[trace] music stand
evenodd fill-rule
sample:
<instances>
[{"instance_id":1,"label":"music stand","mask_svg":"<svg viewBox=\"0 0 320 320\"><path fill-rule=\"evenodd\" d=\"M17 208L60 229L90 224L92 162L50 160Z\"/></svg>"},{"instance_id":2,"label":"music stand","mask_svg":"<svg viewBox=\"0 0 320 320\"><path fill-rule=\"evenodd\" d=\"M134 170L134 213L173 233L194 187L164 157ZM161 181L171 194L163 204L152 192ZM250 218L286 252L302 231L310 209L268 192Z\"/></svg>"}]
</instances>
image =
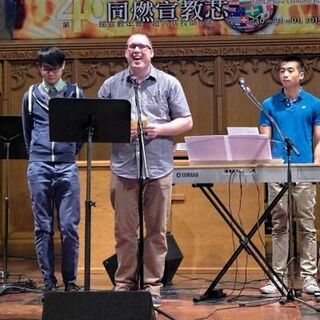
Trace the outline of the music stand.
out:
<instances>
[{"instance_id":1,"label":"music stand","mask_svg":"<svg viewBox=\"0 0 320 320\"><path fill-rule=\"evenodd\" d=\"M8 224L9 212L9 159L26 159L28 158L25 147L23 136L22 120L20 116L0 116L0 159L4 159L4 168L3 170L4 184L3 188L4 192L4 209L2 213L2 227L3 249L3 272L2 270L3 281L0 287L0 295L5 293L6 291L10 292L15 291L15 292L28 291L33 287L30 283L22 283L18 282L12 283L8 283L9 272L8 271L8 230L9 222ZM27 284L27 287L22 287L26 285Z\"/></svg>"},{"instance_id":2,"label":"music stand","mask_svg":"<svg viewBox=\"0 0 320 320\"><path fill-rule=\"evenodd\" d=\"M84 290L89 291L90 287L91 231L91 207L96 205L91 199L91 173L92 151L92 142L102 142L125 143L130 142L131 110L131 105L129 101L120 99L116 100L80 98L52 98L49 102L49 120L50 140L58 142L87 142L87 173L86 190L85 213L85 255Z\"/></svg>"}]
</instances>

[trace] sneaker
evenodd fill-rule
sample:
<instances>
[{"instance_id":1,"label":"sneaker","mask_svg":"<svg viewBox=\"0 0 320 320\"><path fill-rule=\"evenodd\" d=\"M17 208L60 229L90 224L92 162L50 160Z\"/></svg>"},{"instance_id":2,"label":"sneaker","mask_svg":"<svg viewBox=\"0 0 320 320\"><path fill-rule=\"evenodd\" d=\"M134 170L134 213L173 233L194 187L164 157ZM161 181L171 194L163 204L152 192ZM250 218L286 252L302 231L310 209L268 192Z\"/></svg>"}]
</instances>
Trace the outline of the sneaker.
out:
<instances>
[{"instance_id":1,"label":"sneaker","mask_svg":"<svg viewBox=\"0 0 320 320\"><path fill-rule=\"evenodd\" d=\"M80 291L81 288L74 283L70 283L70 284L65 285L65 291L68 292L76 292Z\"/></svg>"},{"instance_id":2,"label":"sneaker","mask_svg":"<svg viewBox=\"0 0 320 320\"><path fill-rule=\"evenodd\" d=\"M304 292L308 294L313 294L318 291L320 290L318 286L316 278L312 276L306 276L303 281L302 287L303 291Z\"/></svg>"},{"instance_id":3,"label":"sneaker","mask_svg":"<svg viewBox=\"0 0 320 320\"><path fill-rule=\"evenodd\" d=\"M55 284L50 282L50 283L45 284L44 291L45 292L49 292L56 291L56 286Z\"/></svg>"},{"instance_id":4,"label":"sneaker","mask_svg":"<svg viewBox=\"0 0 320 320\"><path fill-rule=\"evenodd\" d=\"M260 288L260 291L265 294L275 294L280 292L278 290L274 283L270 280L269 280L266 285ZM287 284L287 283L286 279L284 279L283 283ZM281 284L279 282L279 284L281 288Z\"/></svg>"},{"instance_id":5,"label":"sneaker","mask_svg":"<svg viewBox=\"0 0 320 320\"><path fill-rule=\"evenodd\" d=\"M46 283L44 287L43 292L41 297L41 301L44 302L44 297L46 293L50 292L54 292L58 289L57 288L55 283L53 283L49 282L51 283Z\"/></svg>"},{"instance_id":6,"label":"sneaker","mask_svg":"<svg viewBox=\"0 0 320 320\"><path fill-rule=\"evenodd\" d=\"M158 295L152 294L152 299L153 307L155 308L159 308L161 305L161 297Z\"/></svg>"}]
</instances>

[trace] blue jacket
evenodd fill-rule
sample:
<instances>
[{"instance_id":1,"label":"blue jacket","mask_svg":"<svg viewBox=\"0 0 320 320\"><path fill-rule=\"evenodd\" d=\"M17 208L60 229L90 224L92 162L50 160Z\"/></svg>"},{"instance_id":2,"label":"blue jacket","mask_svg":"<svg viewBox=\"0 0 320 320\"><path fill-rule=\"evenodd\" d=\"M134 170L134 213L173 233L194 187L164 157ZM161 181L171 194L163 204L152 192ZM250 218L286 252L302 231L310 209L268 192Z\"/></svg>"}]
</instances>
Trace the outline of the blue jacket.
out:
<instances>
[{"instance_id":1,"label":"blue jacket","mask_svg":"<svg viewBox=\"0 0 320 320\"><path fill-rule=\"evenodd\" d=\"M75 162L77 153L78 153L82 145L78 143L51 142L49 136L49 97L47 93L41 85L42 84L34 84L32 91L32 102L29 106L29 90L24 94L22 102L22 113L23 131L26 148L30 162L40 161L45 162ZM77 87L77 85L66 82L66 85L64 91L64 97L77 98L84 98L83 91Z\"/></svg>"}]
</instances>

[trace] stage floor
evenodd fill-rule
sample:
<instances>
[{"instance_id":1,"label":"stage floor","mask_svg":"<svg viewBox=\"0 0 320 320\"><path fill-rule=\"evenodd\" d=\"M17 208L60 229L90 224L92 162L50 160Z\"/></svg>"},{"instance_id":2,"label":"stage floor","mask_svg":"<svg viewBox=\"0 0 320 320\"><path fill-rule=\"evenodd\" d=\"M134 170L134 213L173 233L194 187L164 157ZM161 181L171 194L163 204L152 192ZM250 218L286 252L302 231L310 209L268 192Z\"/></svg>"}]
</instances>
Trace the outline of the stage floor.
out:
<instances>
[{"instance_id":1,"label":"stage floor","mask_svg":"<svg viewBox=\"0 0 320 320\"><path fill-rule=\"evenodd\" d=\"M194 303L192 299L203 294L210 285L216 275L210 274L186 274L176 273L171 285L166 285L162 291L162 304L159 308L174 319L185 320L215 319L224 320L270 320L280 319L297 320L308 320L319 319L320 313L298 301L281 304L278 299L272 302L265 300L270 297L260 294L259 287L265 283L264 275L258 275L249 270L246 275L238 275L227 273L218 286L226 294L225 298L204 301L200 303ZM33 281L36 285L37 290L33 292L16 293L3 292L0 296L0 319L38 320L42 318L42 282L36 261L32 259L9 258L8 270L10 274L9 280L16 280L15 275L24 275ZM91 275L90 291L112 290L107 273L103 274ZM311 306L320 308L320 301L316 300L314 296L303 294L301 298ZM157 319L168 319L164 314L158 314ZM295 288L300 287L300 281L296 280ZM241 305L246 302L251 302L246 306ZM119 305L119 314L123 306ZM83 285L80 278L78 284ZM258 303L251 304L254 300ZM20 280L26 281L25 277ZM62 286L59 290L63 290Z\"/></svg>"}]
</instances>

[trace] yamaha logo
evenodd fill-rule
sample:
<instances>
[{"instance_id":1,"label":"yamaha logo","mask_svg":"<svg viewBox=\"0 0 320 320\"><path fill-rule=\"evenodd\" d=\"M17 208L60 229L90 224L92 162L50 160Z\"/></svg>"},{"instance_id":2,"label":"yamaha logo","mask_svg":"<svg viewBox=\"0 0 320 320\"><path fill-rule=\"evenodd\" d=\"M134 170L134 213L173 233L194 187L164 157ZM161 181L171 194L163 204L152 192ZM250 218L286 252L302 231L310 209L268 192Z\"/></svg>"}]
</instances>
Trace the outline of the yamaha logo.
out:
<instances>
[{"instance_id":1,"label":"yamaha logo","mask_svg":"<svg viewBox=\"0 0 320 320\"><path fill-rule=\"evenodd\" d=\"M198 172L181 172L183 173L178 172L177 174L176 172L176 177L179 178L195 178L199 177L199 176Z\"/></svg>"}]
</instances>

